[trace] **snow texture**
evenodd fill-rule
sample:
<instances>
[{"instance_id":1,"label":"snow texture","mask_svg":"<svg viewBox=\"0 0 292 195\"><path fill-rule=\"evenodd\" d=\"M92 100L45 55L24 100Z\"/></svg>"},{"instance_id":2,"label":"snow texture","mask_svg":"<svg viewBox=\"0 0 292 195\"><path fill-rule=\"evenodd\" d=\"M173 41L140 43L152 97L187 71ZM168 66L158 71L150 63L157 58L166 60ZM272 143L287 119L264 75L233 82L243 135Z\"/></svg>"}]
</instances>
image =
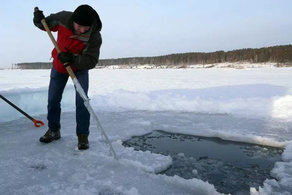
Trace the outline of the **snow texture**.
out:
<instances>
[{"instance_id":1,"label":"snow texture","mask_svg":"<svg viewBox=\"0 0 292 195\"><path fill-rule=\"evenodd\" d=\"M260 189L251 188L251 194L292 194L292 115L292 68L215 69L189 69L121 70L99 69L90 71L90 84L89 95L90 101L120 160L116 161L109 153L109 149L93 121L90 127L90 149L86 151L78 151L76 147L77 139L75 135L74 89L71 80L66 88L63 98L62 105L63 110L61 124L61 140L48 144L43 144L38 141L39 137L46 131L48 127L35 128L31 122L3 101L0 101L0 157L0 194L132 194L219 194L212 184L198 179L191 179L187 180L177 176L172 177L154 174L171 166L172 161L170 157L148 152L136 151L132 148L126 148L122 146L122 141L134 136L144 134L156 129L160 129L170 132L221 138L229 140L260 144L284 148L283 161L276 163L271 173L277 180L266 180ZM34 117L40 120L46 121L47 88L49 80L49 70L0 70L0 93Z\"/></svg>"}]
</instances>

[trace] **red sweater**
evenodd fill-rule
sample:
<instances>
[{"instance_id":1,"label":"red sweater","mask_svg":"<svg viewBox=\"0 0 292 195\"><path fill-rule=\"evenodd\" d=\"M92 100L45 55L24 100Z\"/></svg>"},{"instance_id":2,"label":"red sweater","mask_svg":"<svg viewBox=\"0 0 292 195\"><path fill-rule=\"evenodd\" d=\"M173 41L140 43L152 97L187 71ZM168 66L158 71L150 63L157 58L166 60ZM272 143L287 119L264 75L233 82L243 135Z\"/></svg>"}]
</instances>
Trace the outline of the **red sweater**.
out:
<instances>
[{"instance_id":1,"label":"red sweater","mask_svg":"<svg viewBox=\"0 0 292 195\"><path fill-rule=\"evenodd\" d=\"M49 27L52 31L57 32L57 42L62 52L69 52L74 54L75 58L74 62L70 65L73 71L83 70L90 69L94 68L98 62L100 50L100 48L102 41L100 33L101 27L101 23L98 16L95 22L91 27L89 31L80 35L76 35L73 26L72 16L72 12L63 11L46 17L46 21ZM58 59L58 54L55 48L52 52L53 61L53 65L56 70L61 73L67 73L67 72L64 66ZM37 27L43 30L43 27L41 23L39 24L34 22Z\"/></svg>"}]
</instances>

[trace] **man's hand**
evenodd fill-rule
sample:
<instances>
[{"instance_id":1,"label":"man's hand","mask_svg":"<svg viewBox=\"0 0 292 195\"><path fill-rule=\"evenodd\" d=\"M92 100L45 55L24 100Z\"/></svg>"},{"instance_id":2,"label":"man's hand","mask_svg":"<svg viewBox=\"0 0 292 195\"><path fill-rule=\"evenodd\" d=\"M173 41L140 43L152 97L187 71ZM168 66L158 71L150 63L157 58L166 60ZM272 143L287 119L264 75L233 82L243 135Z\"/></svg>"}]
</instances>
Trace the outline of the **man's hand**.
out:
<instances>
[{"instance_id":1,"label":"man's hand","mask_svg":"<svg viewBox=\"0 0 292 195\"><path fill-rule=\"evenodd\" d=\"M41 20L44 19L45 19L45 17L43 13L43 11L39 10L35 11L34 12L34 22L39 23L41 23Z\"/></svg>"},{"instance_id":2,"label":"man's hand","mask_svg":"<svg viewBox=\"0 0 292 195\"><path fill-rule=\"evenodd\" d=\"M60 63L65 64L67 63L71 64L73 63L75 58L73 54L69 52L62 52L58 54L58 59L62 62Z\"/></svg>"}]
</instances>

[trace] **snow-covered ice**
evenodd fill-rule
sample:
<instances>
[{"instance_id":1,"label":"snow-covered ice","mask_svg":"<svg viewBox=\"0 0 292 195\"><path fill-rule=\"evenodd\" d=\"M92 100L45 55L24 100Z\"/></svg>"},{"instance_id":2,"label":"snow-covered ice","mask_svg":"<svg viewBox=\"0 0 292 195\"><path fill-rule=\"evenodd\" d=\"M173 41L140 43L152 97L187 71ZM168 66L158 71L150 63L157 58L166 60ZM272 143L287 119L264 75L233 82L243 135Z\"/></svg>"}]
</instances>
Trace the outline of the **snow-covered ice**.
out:
<instances>
[{"instance_id":1,"label":"snow-covered ice","mask_svg":"<svg viewBox=\"0 0 292 195\"><path fill-rule=\"evenodd\" d=\"M90 71L90 83L89 96L91 100L91 104L96 112L120 159L118 162L111 157L107 146L97 129L94 120L91 125L90 150L81 152L76 150L74 99L74 89L70 80L65 91L62 104L63 109L62 120L62 140L46 145L39 143L38 138L48 129L45 127L35 128L32 123L4 102L0 100L0 157L0 194L219 194L212 184L196 179L187 180L177 176L173 177L154 174L169 166L173 162L170 157L148 152L137 151L122 146L122 141L136 135L141 135L157 129L173 132L212 137L214 136L229 140L246 142L285 148L282 161L275 164L272 174L277 180L266 180L262 188L258 189L252 188L250 194L292 194L292 131L292 68L215 69L192 69L120 70L98 69ZM46 122L46 110L47 88L49 80L49 70L0 70L0 93L20 107L31 115Z\"/></svg>"}]
</instances>

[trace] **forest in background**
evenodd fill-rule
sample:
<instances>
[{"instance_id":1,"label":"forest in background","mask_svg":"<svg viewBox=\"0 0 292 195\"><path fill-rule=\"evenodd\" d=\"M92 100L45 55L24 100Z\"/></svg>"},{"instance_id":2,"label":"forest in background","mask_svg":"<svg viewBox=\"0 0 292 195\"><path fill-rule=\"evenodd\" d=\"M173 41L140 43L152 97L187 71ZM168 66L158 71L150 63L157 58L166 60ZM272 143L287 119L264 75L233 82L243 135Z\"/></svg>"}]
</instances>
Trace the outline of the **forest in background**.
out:
<instances>
[{"instance_id":1,"label":"forest in background","mask_svg":"<svg viewBox=\"0 0 292 195\"><path fill-rule=\"evenodd\" d=\"M292 45L283 45L279 46L276 46L259 48L255 49L250 48L234 50L230 51L219 51L206 53L204 52L197 52L174 54L160 56L148 57L131 57L127 58L107 59L100 59L97 65L97 69L98 68L115 65L118 66L126 66L153 65L158 68L161 66L174 66L200 65L212 64L221 63L241 63L239 62L248 63L264 63L271 62L276 63L280 66L292 66ZM51 68L52 63L48 62L32 62L30 63L21 63L15 64L14 68L27 69L44 69Z\"/></svg>"}]
</instances>

